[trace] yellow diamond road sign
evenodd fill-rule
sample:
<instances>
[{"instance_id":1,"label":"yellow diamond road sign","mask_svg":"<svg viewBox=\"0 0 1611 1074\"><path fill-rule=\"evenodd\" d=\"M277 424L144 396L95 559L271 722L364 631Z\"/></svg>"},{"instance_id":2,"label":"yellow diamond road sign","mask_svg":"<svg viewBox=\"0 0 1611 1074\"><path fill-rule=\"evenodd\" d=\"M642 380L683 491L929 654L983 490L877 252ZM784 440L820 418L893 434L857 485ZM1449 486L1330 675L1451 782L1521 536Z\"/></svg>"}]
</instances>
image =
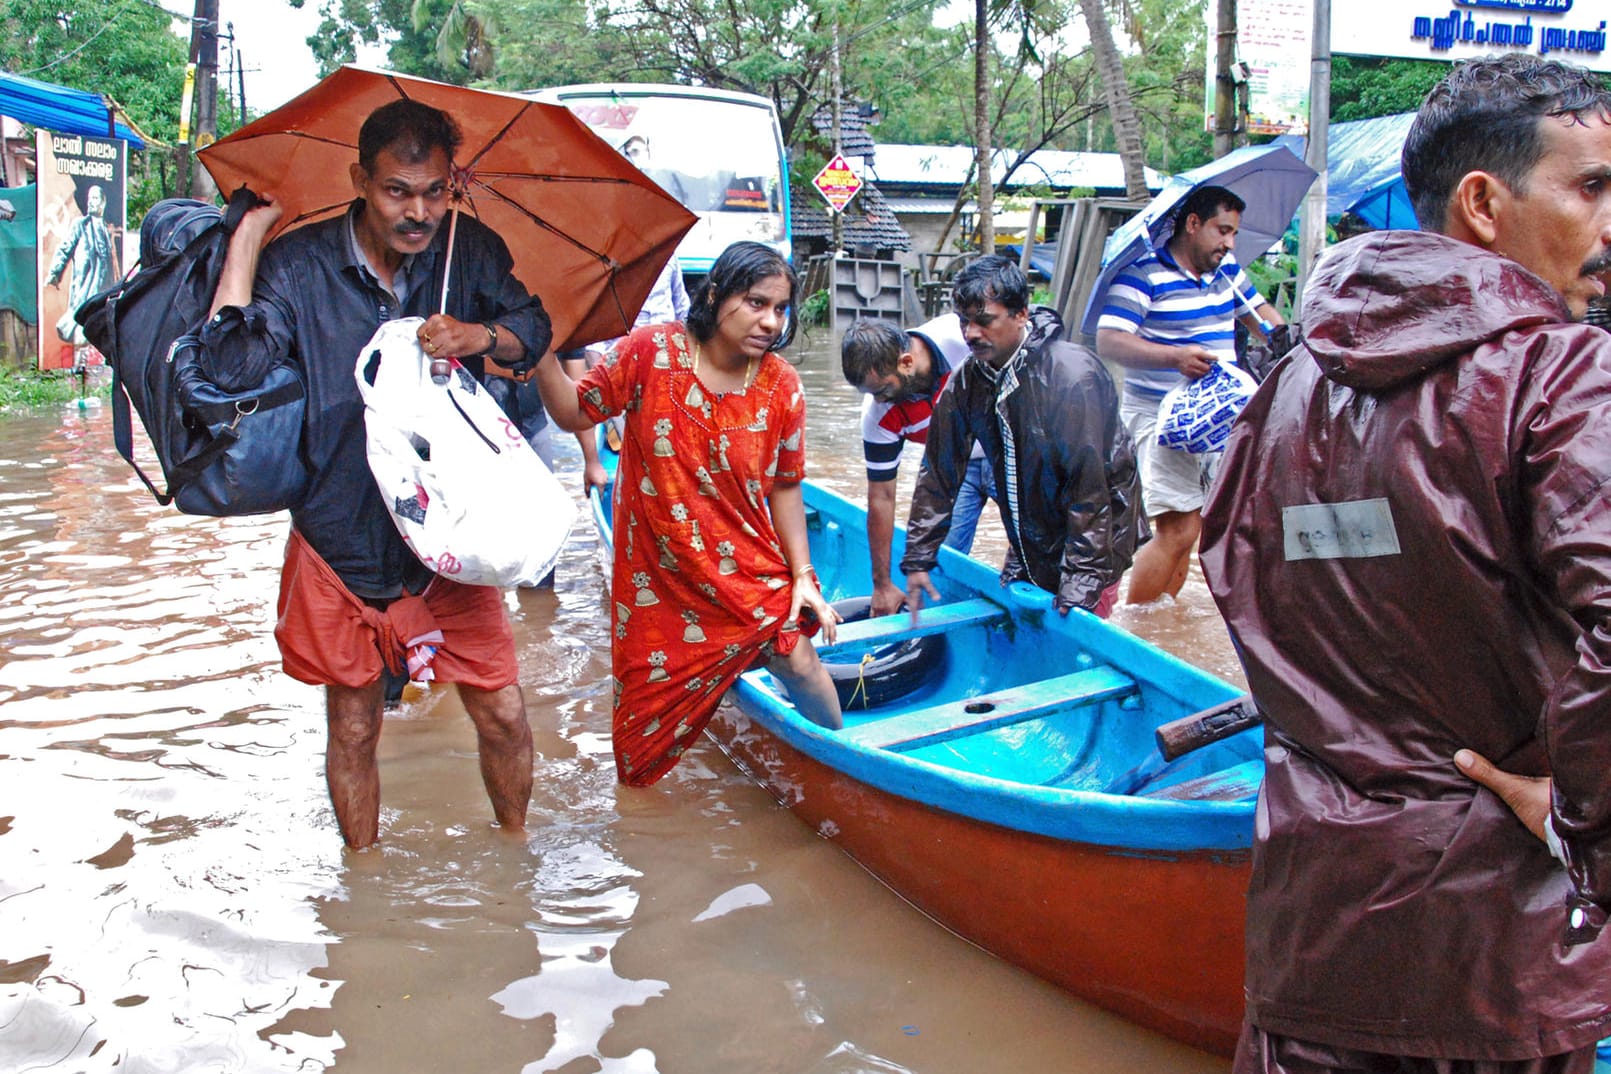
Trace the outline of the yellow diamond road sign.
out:
<instances>
[{"instance_id":1,"label":"yellow diamond road sign","mask_svg":"<svg viewBox=\"0 0 1611 1074\"><path fill-rule=\"evenodd\" d=\"M813 183L834 212L842 212L862 186L862 182L841 155L836 155L814 178Z\"/></svg>"}]
</instances>

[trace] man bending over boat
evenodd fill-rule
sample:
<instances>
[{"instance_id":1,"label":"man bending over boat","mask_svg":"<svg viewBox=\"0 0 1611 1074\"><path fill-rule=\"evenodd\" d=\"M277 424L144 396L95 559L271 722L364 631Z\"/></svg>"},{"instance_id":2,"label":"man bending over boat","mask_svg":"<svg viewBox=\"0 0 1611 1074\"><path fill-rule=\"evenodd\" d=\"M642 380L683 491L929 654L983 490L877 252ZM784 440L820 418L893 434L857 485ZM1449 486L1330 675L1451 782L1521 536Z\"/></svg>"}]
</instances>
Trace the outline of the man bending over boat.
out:
<instances>
[{"instance_id":1,"label":"man bending over boat","mask_svg":"<svg viewBox=\"0 0 1611 1074\"><path fill-rule=\"evenodd\" d=\"M939 598L929 576L947 533L975 442L984 446L1010 547L1001 581L1027 580L1052 594L1059 613L1078 607L1105 617L1115 604L1119 580L1147 531L1132 443L1119 417L1116 387L1104 366L1089 350L1064 339L1061 319L1047 307L1030 310L1028 282L1013 260L991 254L968 265L953 281L953 305L971 354L936 405L909 517L906 550L900 566L907 579L907 601L915 616L924 595Z\"/></svg>"},{"instance_id":2,"label":"man bending over boat","mask_svg":"<svg viewBox=\"0 0 1611 1074\"><path fill-rule=\"evenodd\" d=\"M1611 1031L1611 940L1602 931L1611 897L1611 336L1578 323L1611 263L1611 92L1580 68L1517 54L1459 64L1426 98L1404 142L1403 175L1424 232L1381 231L1339 244L1319 266L1305 296L1305 340L1262 386L1237 423L1204 518L1202 565L1266 717L1266 778L1257 814L1247 921L1246 1016L1236 1071L1590 1072L1596 1041Z\"/></svg>"},{"instance_id":3,"label":"man bending over boat","mask_svg":"<svg viewBox=\"0 0 1611 1074\"><path fill-rule=\"evenodd\" d=\"M955 314L945 314L905 333L883 320L856 320L841 338L842 371L851 385L865 394L861 416L867 483L867 535L874 587L870 605L872 615L894 614L902 607L906 593L891 580L891 546L894 526L896 481L901 452L907 442L925 444L932 412L953 371L969 357L969 349ZM963 477L944 544L964 553L971 551L978 519L993 490L988 462L981 444L975 444Z\"/></svg>"}]
</instances>

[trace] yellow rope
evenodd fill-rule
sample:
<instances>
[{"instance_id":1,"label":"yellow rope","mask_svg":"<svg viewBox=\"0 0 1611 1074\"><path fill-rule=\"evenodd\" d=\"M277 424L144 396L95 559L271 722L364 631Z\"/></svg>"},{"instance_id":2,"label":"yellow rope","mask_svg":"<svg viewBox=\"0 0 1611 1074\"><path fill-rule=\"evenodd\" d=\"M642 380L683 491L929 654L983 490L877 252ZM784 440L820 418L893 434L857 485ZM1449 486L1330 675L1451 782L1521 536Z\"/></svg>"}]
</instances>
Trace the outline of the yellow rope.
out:
<instances>
[{"instance_id":1,"label":"yellow rope","mask_svg":"<svg viewBox=\"0 0 1611 1074\"><path fill-rule=\"evenodd\" d=\"M854 708L855 702L858 696L862 699L864 709L870 707L870 699L866 690L865 677L865 668L875 660L871 652L864 654L859 664L857 685L843 708L849 709Z\"/></svg>"}]
</instances>

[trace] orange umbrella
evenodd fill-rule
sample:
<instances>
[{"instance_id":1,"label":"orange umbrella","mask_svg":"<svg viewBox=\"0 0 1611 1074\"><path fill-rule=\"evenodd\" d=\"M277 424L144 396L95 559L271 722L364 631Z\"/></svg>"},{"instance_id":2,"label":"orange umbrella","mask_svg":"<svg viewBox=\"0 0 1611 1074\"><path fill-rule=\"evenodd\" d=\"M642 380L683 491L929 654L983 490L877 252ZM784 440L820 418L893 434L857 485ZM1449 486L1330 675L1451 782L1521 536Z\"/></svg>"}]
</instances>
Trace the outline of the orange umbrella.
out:
<instances>
[{"instance_id":1,"label":"orange umbrella","mask_svg":"<svg viewBox=\"0 0 1611 1074\"><path fill-rule=\"evenodd\" d=\"M447 111L464 133L455 172L456 208L474 215L506 241L513 256L515 275L541 298L552 320L556 350L624 335L678 242L698 219L564 108L511 94L469 89L403 75L344 66L289 102L200 152L200 159L223 192L245 185L274 195L286 208L275 233L344 211L352 198L348 167L357 160L358 130L371 111L402 96Z\"/></svg>"}]
</instances>

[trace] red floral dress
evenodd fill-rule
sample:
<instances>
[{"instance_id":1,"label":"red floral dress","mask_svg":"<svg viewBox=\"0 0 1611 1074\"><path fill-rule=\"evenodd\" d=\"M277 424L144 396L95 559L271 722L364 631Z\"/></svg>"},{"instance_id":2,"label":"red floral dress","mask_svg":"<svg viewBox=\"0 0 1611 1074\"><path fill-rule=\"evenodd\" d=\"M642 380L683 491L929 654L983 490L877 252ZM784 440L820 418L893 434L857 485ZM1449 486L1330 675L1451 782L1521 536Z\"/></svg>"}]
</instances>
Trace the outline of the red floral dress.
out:
<instances>
[{"instance_id":1,"label":"red floral dress","mask_svg":"<svg viewBox=\"0 0 1611 1074\"><path fill-rule=\"evenodd\" d=\"M577 388L583 411L596 422L624 411L625 427L613 508L615 554L612 582L613 745L620 780L631 785L649 785L663 776L696 738L737 676L760 658L789 652L800 638L798 624L786 621L792 598L792 576L767 505L774 483L803 480L805 407L799 376L789 364L770 352L762 359L748 389L712 393L694 376L690 337L680 323L638 327L580 381Z\"/></svg>"}]
</instances>

